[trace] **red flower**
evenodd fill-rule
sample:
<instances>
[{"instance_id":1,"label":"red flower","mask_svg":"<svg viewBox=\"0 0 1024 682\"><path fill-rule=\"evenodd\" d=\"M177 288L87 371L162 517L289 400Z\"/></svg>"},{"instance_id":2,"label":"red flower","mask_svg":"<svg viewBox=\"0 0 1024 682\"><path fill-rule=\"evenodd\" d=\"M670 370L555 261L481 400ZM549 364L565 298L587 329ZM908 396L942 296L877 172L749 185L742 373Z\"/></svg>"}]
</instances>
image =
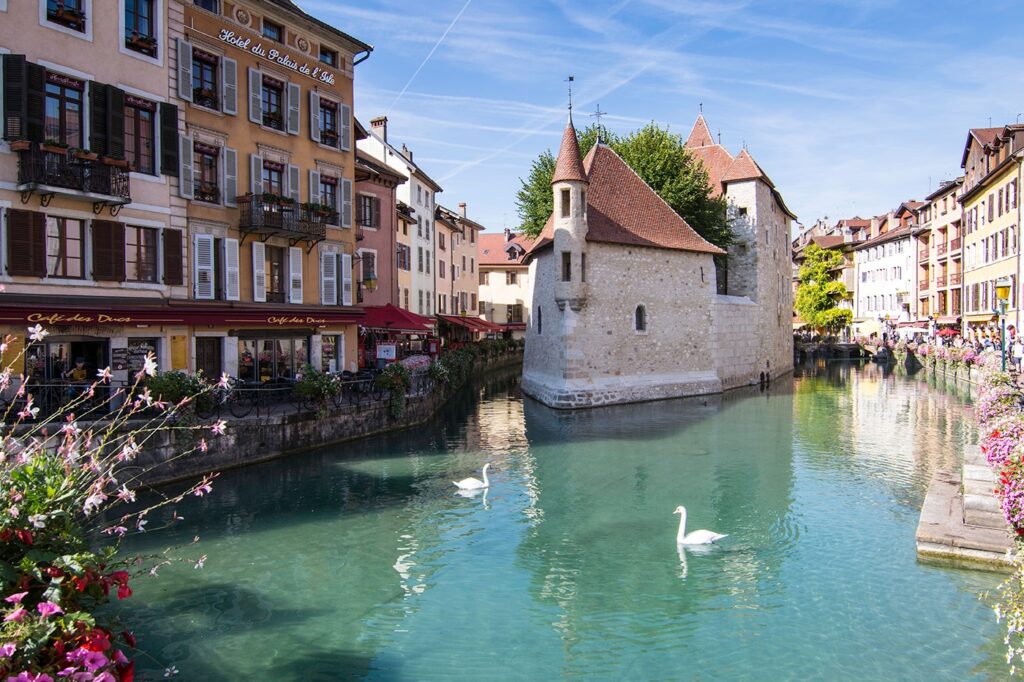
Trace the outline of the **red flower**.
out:
<instances>
[{"instance_id":1,"label":"red flower","mask_svg":"<svg viewBox=\"0 0 1024 682\"><path fill-rule=\"evenodd\" d=\"M110 574L110 578L115 582L120 585L125 585L129 579L129 573L126 571L115 571Z\"/></svg>"},{"instance_id":2,"label":"red flower","mask_svg":"<svg viewBox=\"0 0 1024 682\"><path fill-rule=\"evenodd\" d=\"M128 631L124 631L120 634L124 640L130 647L135 648L136 646L136 639L132 632Z\"/></svg>"},{"instance_id":3,"label":"red flower","mask_svg":"<svg viewBox=\"0 0 1024 682\"><path fill-rule=\"evenodd\" d=\"M118 676L119 682L133 682L134 678L134 661L130 661L127 665L118 667Z\"/></svg>"},{"instance_id":4,"label":"red flower","mask_svg":"<svg viewBox=\"0 0 1024 682\"><path fill-rule=\"evenodd\" d=\"M103 630L96 628L87 633L81 646L87 650L101 652L108 650L111 646L109 639L109 635Z\"/></svg>"},{"instance_id":5,"label":"red flower","mask_svg":"<svg viewBox=\"0 0 1024 682\"><path fill-rule=\"evenodd\" d=\"M33 542L32 532L23 529L15 531L15 535L16 535L19 541L28 546L32 546Z\"/></svg>"},{"instance_id":6,"label":"red flower","mask_svg":"<svg viewBox=\"0 0 1024 682\"><path fill-rule=\"evenodd\" d=\"M9 541L13 535L12 531L6 528L0 531L0 541L5 542Z\"/></svg>"},{"instance_id":7,"label":"red flower","mask_svg":"<svg viewBox=\"0 0 1024 682\"><path fill-rule=\"evenodd\" d=\"M118 599L124 599L129 598L132 594L132 590L127 584L123 584L118 587Z\"/></svg>"}]
</instances>

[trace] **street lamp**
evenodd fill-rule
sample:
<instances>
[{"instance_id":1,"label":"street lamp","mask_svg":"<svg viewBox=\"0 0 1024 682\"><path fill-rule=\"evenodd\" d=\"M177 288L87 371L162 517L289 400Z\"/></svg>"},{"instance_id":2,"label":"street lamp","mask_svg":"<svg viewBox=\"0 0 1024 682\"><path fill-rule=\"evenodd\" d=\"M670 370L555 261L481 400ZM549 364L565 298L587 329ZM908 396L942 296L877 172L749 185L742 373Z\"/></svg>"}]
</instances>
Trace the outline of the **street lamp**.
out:
<instances>
[{"instance_id":1,"label":"street lamp","mask_svg":"<svg viewBox=\"0 0 1024 682\"><path fill-rule=\"evenodd\" d=\"M1001 334L1000 338L1001 344L1001 355L1002 371L1006 372L1006 342L1005 315L1011 291L1011 283L1009 279L1004 277L997 280L995 288L999 306L998 311L1000 319L1000 324Z\"/></svg>"}]
</instances>

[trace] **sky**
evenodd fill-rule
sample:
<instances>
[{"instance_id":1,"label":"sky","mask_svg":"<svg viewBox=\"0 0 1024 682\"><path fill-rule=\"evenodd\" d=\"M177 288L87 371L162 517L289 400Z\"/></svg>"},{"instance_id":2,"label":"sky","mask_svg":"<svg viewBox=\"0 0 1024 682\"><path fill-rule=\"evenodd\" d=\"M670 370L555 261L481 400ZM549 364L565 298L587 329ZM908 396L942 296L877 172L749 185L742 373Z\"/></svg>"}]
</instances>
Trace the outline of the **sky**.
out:
<instances>
[{"instance_id":1,"label":"sky","mask_svg":"<svg viewBox=\"0 0 1024 682\"><path fill-rule=\"evenodd\" d=\"M444 188L437 201L452 209L465 200L469 216L492 231L519 225L514 198L535 157L548 148L556 153L567 115L566 77L573 74L573 113L577 128L589 125L599 104L606 128L625 134L652 120L686 136L702 106L711 129L734 155L745 145L805 226L817 220L882 214L907 199L922 199L942 180L956 178L968 129L1024 121L1024 57L1018 47L1024 2L1009 0L969 3L908 0L467 0L297 0L305 10L374 47L371 57L355 68L355 115L366 125L374 116L387 115L390 143L409 146L418 165Z\"/></svg>"}]
</instances>

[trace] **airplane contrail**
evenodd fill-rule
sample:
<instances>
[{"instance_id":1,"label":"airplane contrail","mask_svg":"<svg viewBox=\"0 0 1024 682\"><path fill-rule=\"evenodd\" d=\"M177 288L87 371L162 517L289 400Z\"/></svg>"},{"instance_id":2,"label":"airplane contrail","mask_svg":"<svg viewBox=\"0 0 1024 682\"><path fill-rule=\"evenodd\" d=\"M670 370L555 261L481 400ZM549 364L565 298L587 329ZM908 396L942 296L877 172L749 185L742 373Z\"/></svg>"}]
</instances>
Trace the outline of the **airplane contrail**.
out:
<instances>
[{"instance_id":1,"label":"airplane contrail","mask_svg":"<svg viewBox=\"0 0 1024 682\"><path fill-rule=\"evenodd\" d=\"M405 93L425 65L429 60L468 7L473 0L467 0L461 9L424 59L401 90L392 103L389 109L393 109L397 103Z\"/></svg>"}]
</instances>

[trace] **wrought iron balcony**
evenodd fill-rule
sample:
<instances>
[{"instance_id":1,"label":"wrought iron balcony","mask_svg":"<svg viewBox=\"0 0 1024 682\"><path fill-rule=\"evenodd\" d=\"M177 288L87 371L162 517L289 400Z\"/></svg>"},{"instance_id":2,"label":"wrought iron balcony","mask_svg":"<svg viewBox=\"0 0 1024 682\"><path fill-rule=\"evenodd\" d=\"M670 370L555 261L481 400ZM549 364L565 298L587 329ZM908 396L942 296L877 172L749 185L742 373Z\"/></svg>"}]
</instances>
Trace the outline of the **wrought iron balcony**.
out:
<instances>
[{"instance_id":1,"label":"wrought iron balcony","mask_svg":"<svg viewBox=\"0 0 1024 682\"><path fill-rule=\"evenodd\" d=\"M947 284L947 276L943 275L936 278L936 287L945 287Z\"/></svg>"},{"instance_id":2,"label":"wrought iron balcony","mask_svg":"<svg viewBox=\"0 0 1024 682\"><path fill-rule=\"evenodd\" d=\"M952 239L949 244L949 248L950 252L960 251L961 247L961 237L957 237Z\"/></svg>"},{"instance_id":3,"label":"wrought iron balcony","mask_svg":"<svg viewBox=\"0 0 1024 682\"><path fill-rule=\"evenodd\" d=\"M248 195L237 198L240 211L239 226L240 231L259 235L265 238L276 235L283 236L290 239L293 245L303 240L311 245L326 239L326 224L336 221L336 217L332 217L332 212L313 208L280 198L263 195Z\"/></svg>"},{"instance_id":4,"label":"wrought iron balcony","mask_svg":"<svg viewBox=\"0 0 1024 682\"><path fill-rule=\"evenodd\" d=\"M949 281L950 285L957 285L961 284L962 278L962 273L953 273L949 275Z\"/></svg>"},{"instance_id":5,"label":"wrought iron balcony","mask_svg":"<svg viewBox=\"0 0 1024 682\"><path fill-rule=\"evenodd\" d=\"M104 206L118 207L131 202L129 167L125 161L99 160L93 153L73 152L62 148L17 141L11 145L18 155L18 189L22 194L22 202L27 202L32 193L40 195L43 206L47 206L53 195L58 194L80 198L93 203L98 212Z\"/></svg>"},{"instance_id":6,"label":"wrought iron balcony","mask_svg":"<svg viewBox=\"0 0 1024 682\"><path fill-rule=\"evenodd\" d=\"M937 244L937 255L941 256L947 253L948 245L946 242L941 242Z\"/></svg>"}]
</instances>

